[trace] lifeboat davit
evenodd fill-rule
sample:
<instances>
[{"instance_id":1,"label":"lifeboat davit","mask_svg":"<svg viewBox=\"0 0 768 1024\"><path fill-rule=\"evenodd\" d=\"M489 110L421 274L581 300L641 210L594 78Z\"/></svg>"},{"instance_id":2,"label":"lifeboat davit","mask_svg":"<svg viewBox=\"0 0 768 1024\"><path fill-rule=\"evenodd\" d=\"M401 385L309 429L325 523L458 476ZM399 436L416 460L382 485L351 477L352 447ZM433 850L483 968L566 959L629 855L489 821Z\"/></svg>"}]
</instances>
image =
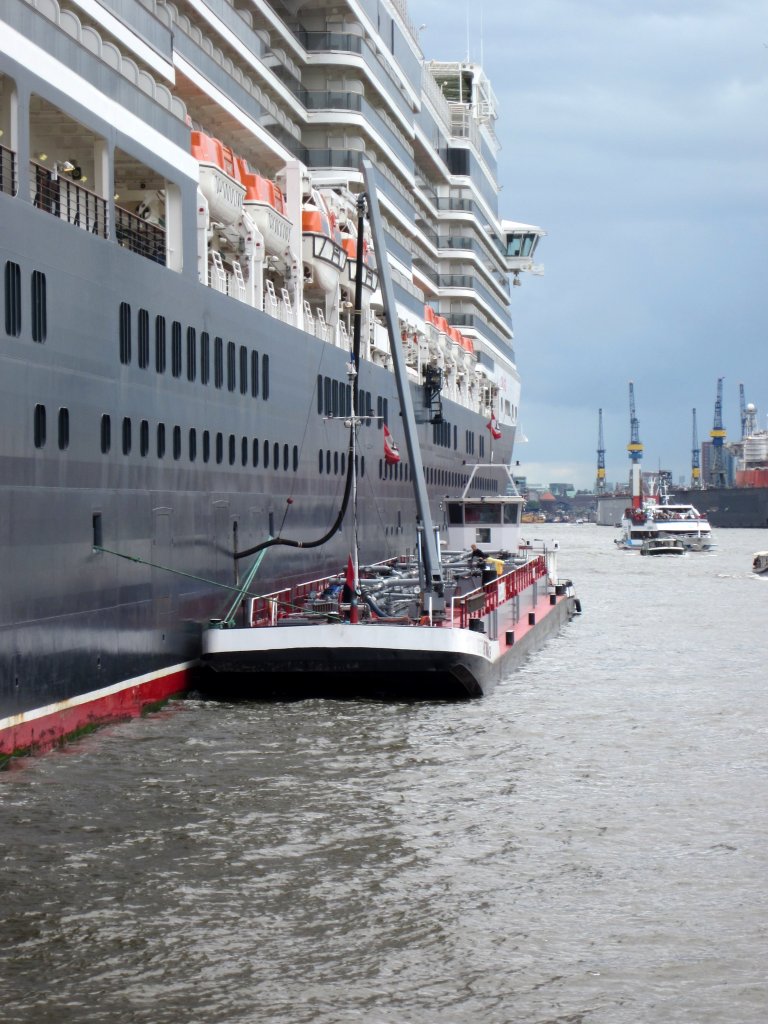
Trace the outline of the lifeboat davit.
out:
<instances>
[{"instance_id":1,"label":"lifeboat davit","mask_svg":"<svg viewBox=\"0 0 768 1024\"><path fill-rule=\"evenodd\" d=\"M199 188L208 203L210 219L226 226L234 223L243 215L243 205L246 189L240 178L240 172L237 160L230 148L224 145L221 141L202 132L195 131L191 132L191 150L199 165Z\"/></svg>"},{"instance_id":2,"label":"lifeboat davit","mask_svg":"<svg viewBox=\"0 0 768 1024\"><path fill-rule=\"evenodd\" d=\"M291 224L286 212L285 199L281 190L274 182L249 170L247 163L243 158L237 158L240 178L245 187L244 208L263 237L265 250L270 255L283 255L290 244Z\"/></svg>"},{"instance_id":3,"label":"lifeboat davit","mask_svg":"<svg viewBox=\"0 0 768 1024\"><path fill-rule=\"evenodd\" d=\"M325 200L316 189L312 188L302 207L303 260L304 264L305 286L313 286L325 293L331 293L337 289L347 262L347 254L341 244L341 236L336 226L335 218L331 213Z\"/></svg>"}]
</instances>

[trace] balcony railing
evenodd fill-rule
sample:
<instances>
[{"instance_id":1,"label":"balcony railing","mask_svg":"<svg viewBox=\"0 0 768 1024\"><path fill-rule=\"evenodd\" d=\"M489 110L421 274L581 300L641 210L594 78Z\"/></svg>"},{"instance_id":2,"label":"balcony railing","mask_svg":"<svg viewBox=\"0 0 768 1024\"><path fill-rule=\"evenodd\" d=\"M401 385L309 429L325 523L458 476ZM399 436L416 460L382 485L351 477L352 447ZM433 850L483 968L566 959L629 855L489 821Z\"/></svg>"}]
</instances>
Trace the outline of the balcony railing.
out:
<instances>
[{"instance_id":1,"label":"balcony railing","mask_svg":"<svg viewBox=\"0 0 768 1024\"><path fill-rule=\"evenodd\" d=\"M304 29L296 30L296 38L300 41L307 51L313 52L330 51L336 51L356 53L362 53L363 40L360 36L347 33L308 31Z\"/></svg>"},{"instance_id":2,"label":"balcony railing","mask_svg":"<svg viewBox=\"0 0 768 1024\"><path fill-rule=\"evenodd\" d=\"M0 192L15 196L17 190L16 165L15 152L0 145Z\"/></svg>"},{"instance_id":3,"label":"balcony railing","mask_svg":"<svg viewBox=\"0 0 768 1024\"><path fill-rule=\"evenodd\" d=\"M116 206L115 211L115 234L119 245L135 253L162 265L166 265L166 233L164 229L143 219L128 211Z\"/></svg>"},{"instance_id":4,"label":"balcony railing","mask_svg":"<svg viewBox=\"0 0 768 1024\"><path fill-rule=\"evenodd\" d=\"M81 229L106 238L107 234L106 200L61 173L31 161L30 166L30 183L33 203L35 207L53 215Z\"/></svg>"}]
</instances>

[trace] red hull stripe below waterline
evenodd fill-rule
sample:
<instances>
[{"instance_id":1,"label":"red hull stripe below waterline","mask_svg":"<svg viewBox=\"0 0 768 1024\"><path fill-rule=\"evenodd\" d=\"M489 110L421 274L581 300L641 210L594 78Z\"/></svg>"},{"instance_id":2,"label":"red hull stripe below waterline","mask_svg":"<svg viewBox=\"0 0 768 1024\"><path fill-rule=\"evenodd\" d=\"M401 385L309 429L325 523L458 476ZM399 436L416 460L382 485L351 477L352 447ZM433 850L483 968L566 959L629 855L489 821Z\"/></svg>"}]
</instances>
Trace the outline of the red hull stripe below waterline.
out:
<instances>
[{"instance_id":1,"label":"red hull stripe below waterline","mask_svg":"<svg viewBox=\"0 0 768 1024\"><path fill-rule=\"evenodd\" d=\"M184 691L188 687L190 671L196 663L186 662L163 670L132 678L105 688L0 720L0 755L11 755L15 753L40 753L50 749L63 739L83 729L108 722L137 716L146 705L165 700Z\"/></svg>"}]
</instances>

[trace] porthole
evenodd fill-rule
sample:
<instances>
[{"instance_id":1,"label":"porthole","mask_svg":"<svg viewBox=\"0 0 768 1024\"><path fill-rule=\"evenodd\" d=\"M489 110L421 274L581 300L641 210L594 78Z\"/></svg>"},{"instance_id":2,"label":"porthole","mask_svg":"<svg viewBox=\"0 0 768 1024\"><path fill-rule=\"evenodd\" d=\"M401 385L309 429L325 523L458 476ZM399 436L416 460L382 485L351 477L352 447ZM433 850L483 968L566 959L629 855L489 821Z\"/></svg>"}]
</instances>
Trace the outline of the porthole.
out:
<instances>
[{"instance_id":1,"label":"porthole","mask_svg":"<svg viewBox=\"0 0 768 1024\"><path fill-rule=\"evenodd\" d=\"M46 409L44 405L39 404L34 407L34 422L33 426L34 442L35 447L39 449L44 447L46 443Z\"/></svg>"},{"instance_id":2,"label":"porthole","mask_svg":"<svg viewBox=\"0 0 768 1024\"><path fill-rule=\"evenodd\" d=\"M101 446L101 452L104 454L108 454L111 448L111 419L109 414L103 414L101 418L100 436Z\"/></svg>"}]
</instances>

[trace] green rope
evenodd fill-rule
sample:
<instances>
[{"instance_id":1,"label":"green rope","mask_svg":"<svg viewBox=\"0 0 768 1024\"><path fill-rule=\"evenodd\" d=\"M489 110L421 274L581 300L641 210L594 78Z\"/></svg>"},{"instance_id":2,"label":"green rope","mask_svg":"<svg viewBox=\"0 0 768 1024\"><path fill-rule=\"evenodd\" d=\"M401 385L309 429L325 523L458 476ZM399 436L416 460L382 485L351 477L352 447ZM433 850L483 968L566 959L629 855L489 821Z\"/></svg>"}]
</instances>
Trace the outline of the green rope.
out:
<instances>
[{"instance_id":1,"label":"green rope","mask_svg":"<svg viewBox=\"0 0 768 1024\"><path fill-rule=\"evenodd\" d=\"M246 574L243 580L239 591L222 621L222 628L229 628L233 625L235 616L242 602L244 597L248 592L252 582L261 563L266 553L266 548L259 553L254 563Z\"/></svg>"},{"instance_id":2,"label":"green rope","mask_svg":"<svg viewBox=\"0 0 768 1024\"><path fill-rule=\"evenodd\" d=\"M261 552L259 557L246 575L244 582L241 586L233 586L146 560L139 557L119 552L97 545L93 545L93 552L107 553L134 563L158 569L232 592L237 595L231 606L227 615L222 621L219 628L230 628L239 605L244 598L263 599L271 595L251 593L248 589L259 566L262 558L266 553L266 549ZM329 618L336 617L331 613L318 613L303 609L288 602L283 601L279 603L284 607L302 611L309 616L315 615L319 618Z\"/></svg>"},{"instance_id":3,"label":"green rope","mask_svg":"<svg viewBox=\"0 0 768 1024\"><path fill-rule=\"evenodd\" d=\"M246 591L243 588L223 583L146 560L139 557L111 550L94 544L92 551L106 553L139 564L165 571L216 587L230 591L245 597L262 598L269 595L254 594Z\"/></svg>"}]
</instances>

